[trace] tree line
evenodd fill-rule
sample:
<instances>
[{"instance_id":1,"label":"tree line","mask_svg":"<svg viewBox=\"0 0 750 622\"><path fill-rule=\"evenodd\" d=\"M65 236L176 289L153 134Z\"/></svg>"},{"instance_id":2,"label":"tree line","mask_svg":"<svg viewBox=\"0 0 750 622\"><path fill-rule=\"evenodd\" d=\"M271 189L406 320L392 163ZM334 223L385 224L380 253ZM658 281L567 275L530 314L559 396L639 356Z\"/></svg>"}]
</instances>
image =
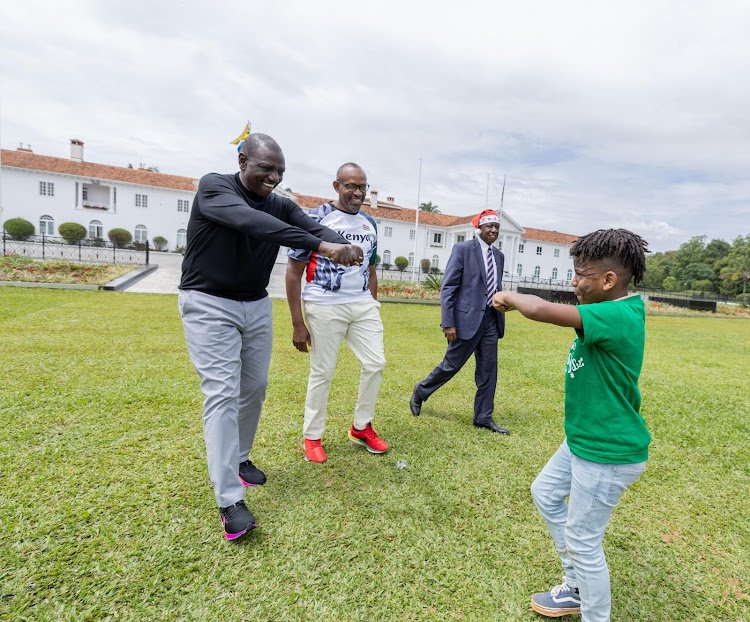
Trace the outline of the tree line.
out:
<instances>
[{"instance_id":1,"label":"tree line","mask_svg":"<svg viewBox=\"0 0 750 622\"><path fill-rule=\"evenodd\" d=\"M691 290L740 297L745 300L748 296L748 281L750 277L750 234L736 237L731 243L720 239L714 239L707 243L707 236L695 236L674 251L658 252L646 257L646 271L642 286L646 288L652 288L679 291Z\"/></svg>"}]
</instances>

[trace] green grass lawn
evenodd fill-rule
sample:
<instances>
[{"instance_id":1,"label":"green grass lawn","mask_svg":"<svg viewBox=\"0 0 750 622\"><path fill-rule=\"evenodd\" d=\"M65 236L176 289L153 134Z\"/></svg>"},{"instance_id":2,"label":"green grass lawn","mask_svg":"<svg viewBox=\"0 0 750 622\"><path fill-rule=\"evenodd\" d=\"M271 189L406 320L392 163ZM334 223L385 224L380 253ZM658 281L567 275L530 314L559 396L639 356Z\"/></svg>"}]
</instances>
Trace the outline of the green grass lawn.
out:
<instances>
[{"instance_id":1,"label":"green grass lawn","mask_svg":"<svg viewBox=\"0 0 750 622\"><path fill-rule=\"evenodd\" d=\"M507 438L471 427L473 363L427 403L420 418L410 416L407 402L413 386L442 358L445 343L439 328L439 306L383 304L387 363L374 427L393 447L385 456L372 455L347 440L358 383L358 364L344 346L331 392L325 444L329 462L319 466L303 461L301 430L308 368L307 357L293 349L286 301L275 301L276 330L269 391L252 458L269 476L266 486L249 490L247 501L260 526L234 543L224 540L206 469L202 436L200 384L187 355L174 296L78 291L0 289L0 529L0 620L476 620L541 621L529 608L529 595L558 583L562 574L550 537L530 498L529 485L562 440L563 369L573 332L508 315L507 338L500 342L500 378L495 419L513 432ZM688 620L747 621L750 617L750 427L749 418L750 322L704 318L648 317L646 357L642 379L643 412L654 437L648 470L623 498L604 539L612 577L613 621L639 622Z\"/></svg>"}]
</instances>

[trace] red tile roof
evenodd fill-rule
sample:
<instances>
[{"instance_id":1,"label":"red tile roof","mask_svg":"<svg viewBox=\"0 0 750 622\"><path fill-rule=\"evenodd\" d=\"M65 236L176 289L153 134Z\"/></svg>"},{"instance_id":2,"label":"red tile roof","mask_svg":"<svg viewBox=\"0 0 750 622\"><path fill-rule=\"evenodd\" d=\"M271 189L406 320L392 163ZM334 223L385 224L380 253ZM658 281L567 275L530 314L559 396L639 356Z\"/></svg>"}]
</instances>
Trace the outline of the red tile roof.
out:
<instances>
[{"instance_id":1,"label":"red tile roof","mask_svg":"<svg viewBox=\"0 0 750 622\"><path fill-rule=\"evenodd\" d=\"M572 245L577 240L579 236L553 231L524 227L526 233L521 236L524 239L547 242L568 245Z\"/></svg>"},{"instance_id":2,"label":"red tile roof","mask_svg":"<svg viewBox=\"0 0 750 622\"><path fill-rule=\"evenodd\" d=\"M193 178L164 174L140 169L136 169L86 162L78 162L67 159L36 154L26 150L7 150L3 149L0 154L0 160L3 166L51 172L91 178L116 181L195 192L197 187Z\"/></svg>"}]
</instances>

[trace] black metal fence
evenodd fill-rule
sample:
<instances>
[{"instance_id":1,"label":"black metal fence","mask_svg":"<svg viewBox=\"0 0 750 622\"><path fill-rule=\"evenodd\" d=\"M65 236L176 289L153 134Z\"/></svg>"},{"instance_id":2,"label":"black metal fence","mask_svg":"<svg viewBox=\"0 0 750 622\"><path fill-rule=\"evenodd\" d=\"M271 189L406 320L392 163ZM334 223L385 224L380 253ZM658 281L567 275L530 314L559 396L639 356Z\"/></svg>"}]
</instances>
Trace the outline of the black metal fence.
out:
<instances>
[{"instance_id":1,"label":"black metal fence","mask_svg":"<svg viewBox=\"0 0 750 622\"><path fill-rule=\"evenodd\" d=\"M75 244L69 244L64 238L56 236L48 236L43 234L30 236L24 240L15 240L3 230L2 237L2 256L22 256L35 258L72 260L85 262L123 264L149 264L149 258L150 250L148 241L142 244L130 244L123 247L109 241L84 239Z\"/></svg>"}]
</instances>

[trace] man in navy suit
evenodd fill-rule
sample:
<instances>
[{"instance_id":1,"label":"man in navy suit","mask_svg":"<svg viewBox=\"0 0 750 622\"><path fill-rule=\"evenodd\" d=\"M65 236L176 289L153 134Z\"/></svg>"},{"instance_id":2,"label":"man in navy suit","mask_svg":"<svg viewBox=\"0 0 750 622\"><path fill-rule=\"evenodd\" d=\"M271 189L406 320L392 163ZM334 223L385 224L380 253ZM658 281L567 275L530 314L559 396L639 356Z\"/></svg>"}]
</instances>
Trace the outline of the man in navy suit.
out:
<instances>
[{"instance_id":1,"label":"man in navy suit","mask_svg":"<svg viewBox=\"0 0 750 622\"><path fill-rule=\"evenodd\" d=\"M424 380L416 384L410 400L410 410L414 416L420 415L422 403L447 382L461 369L473 353L476 360L475 382L477 389L474 405L473 424L496 433L509 434L508 430L497 425L492 418L497 380L497 341L504 336L504 317L491 306L491 299L495 292L501 290L504 256L493 244L498 238L500 219L494 210L485 210L471 221L480 232L477 238L454 246L445 271L441 293L441 325L448 342L447 351L443 360Z\"/></svg>"}]
</instances>

